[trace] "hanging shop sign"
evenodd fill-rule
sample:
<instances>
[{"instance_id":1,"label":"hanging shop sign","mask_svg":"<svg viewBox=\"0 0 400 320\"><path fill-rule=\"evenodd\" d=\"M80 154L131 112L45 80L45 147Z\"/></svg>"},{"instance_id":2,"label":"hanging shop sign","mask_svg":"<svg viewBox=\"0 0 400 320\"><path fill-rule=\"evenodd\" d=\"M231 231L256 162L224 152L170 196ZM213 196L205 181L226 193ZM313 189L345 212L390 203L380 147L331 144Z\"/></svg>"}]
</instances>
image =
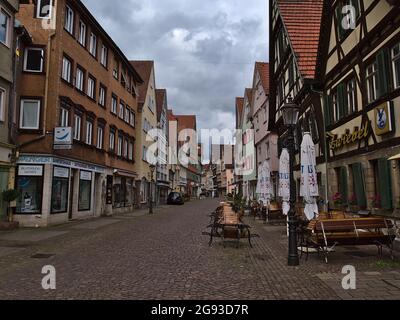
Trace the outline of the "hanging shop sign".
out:
<instances>
[{"instance_id":1,"label":"hanging shop sign","mask_svg":"<svg viewBox=\"0 0 400 320\"><path fill-rule=\"evenodd\" d=\"M358 127L354 128L353 132L352 132L348 129L347 128L346 133L340 136L332 134L333 133L328 133L328 135L331 141L329 143L330 149L334 151L342 148L347 145L353 144L357 142L365 139L368 138L369 134L369 127L367 123L366 123L359 129Z\"/></svg>"},{"instance_id":2,"label":"hanging shop sign","mask_svg":"<svg viewBox=\"0 0 400 320\"><path fill-rule=\"evenodd\" d=\"M392 118L393 120L392 113L393 108L392 105L393 105L391 101L384 103L376 108L375 109L375 130L377 135L384 135L389 133L393 131L393 123Z\"/></svg>"},{"instance_id":3,"label":"hanging shop sign","mask_svg":"<svg viewBox=\"0 0 400 320\"><path fill-rule=\"evenodd\" d=\"M57 150L68 150L72 149L72 145L73 141L72 136L72 127L56 127L54 133L54 149Z\"/></svg>"}]
</instances>

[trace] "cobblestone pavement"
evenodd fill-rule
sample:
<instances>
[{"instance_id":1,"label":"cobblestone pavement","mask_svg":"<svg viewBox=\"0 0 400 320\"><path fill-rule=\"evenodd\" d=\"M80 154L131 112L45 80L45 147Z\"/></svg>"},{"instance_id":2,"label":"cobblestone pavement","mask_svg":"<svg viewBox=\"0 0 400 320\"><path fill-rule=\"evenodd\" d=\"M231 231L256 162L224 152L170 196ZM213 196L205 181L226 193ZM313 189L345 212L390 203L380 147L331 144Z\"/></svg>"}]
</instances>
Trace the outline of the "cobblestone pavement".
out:
<instances>
[{"instance_id":1,"label":"cobblestone pavement","mask_svg":"<svg viewBox=\"0 0 400 320\"><path fill-rule=\"evenodd\" d=\"M167 207L157 210L153 216L138 213L86 222L78 222L50 228L46 231L54 231L56 236L39 241L29 241L27 233L19 240L9 234L0 234L0 299L219 299L375 299L400 299L400 268L389 259L376 257L376 248L341 248L331 255L330 263L326 265L321 258L312 255L307 262L303 259L300 267L290 268L286 266L287 240L284 227L265 225L248 217L248 222L253 225L253 231L261 236L253 240L253 250L244 240L238 250L232 243L225 248L217 241L210 249L207 237L201 235L210 218L206 217L217 205L218 201L209 199L189 203L181 207ZM343 265L355 265L357 272L357 290L345 291L341 286ZM45 291L41 286L43 265L53 265L57 272L57 290ZM43 232L39 230L29 230L33 234ZM32 258L36 254L44 255Z\"/></svg>"}]
</instances>

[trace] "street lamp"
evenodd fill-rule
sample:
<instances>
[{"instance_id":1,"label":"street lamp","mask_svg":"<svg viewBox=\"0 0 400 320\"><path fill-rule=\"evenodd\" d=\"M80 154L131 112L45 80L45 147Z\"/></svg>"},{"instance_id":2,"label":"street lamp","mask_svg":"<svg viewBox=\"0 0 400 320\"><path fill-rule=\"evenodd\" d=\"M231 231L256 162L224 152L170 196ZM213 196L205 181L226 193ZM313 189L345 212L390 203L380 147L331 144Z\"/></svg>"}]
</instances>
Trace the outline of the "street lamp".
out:
<instances>
[{"instance_id":1,"label":"street lamp","mask_svg":"<svg viewBox=\"0 0 400 320\"><path fill-rule=\"evenodd\" d=\"M152 188L154 180L155 165L150 165L151 176L150 187L150 201L149 210L149 214L153 214L153 188Z\"/></svg>"},{"instance_id":2,"label":"street lamp","mask_svg":"<svg viewBox=\"0 0 400 320\"><path fill-rule=\"evenodd\" d=\"M294 176L295 143L294 134L297 124L299 116L300 109L298 105L294 103L292 98L288 98L288 103L285 103L281 110L284 124L288 129L289 134L287 140L287 147L289 152L290 158L290 210L288 215L289 219L289 245L288 266L299 266L299 260L297 244L297 222L295 208L296 196L296 192Z\"/></svg>"}]
</instances>

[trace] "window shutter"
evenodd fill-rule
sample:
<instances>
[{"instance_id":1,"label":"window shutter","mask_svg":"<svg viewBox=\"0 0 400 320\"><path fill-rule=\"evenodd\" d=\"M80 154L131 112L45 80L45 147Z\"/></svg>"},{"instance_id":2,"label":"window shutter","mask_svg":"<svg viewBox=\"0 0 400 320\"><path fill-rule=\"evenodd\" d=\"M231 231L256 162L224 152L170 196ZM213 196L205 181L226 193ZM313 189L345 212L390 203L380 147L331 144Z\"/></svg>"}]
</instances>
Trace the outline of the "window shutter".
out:
<instances>
[{"instance_id":1,"label":"window shutter","mask_svg":"<svg viewBox=\"0 0 400 320\"><path fill-rule=\"evenodd\" d=\"M379 196L380 194L382 208L385 209L389 210L393 208L392 201L392 191L391 182L390 167L390 163L387 159L383 158L378 160L378 173L379 183L378 181L379 187Z\"/></svg>"},{"instance_id":2,"label":"window shutter","mask_svg":"<svg viewBox=\"0 0 400 320\"><path fill-rule=\"evenodd\" d=\"M339 120L348 115L347 109L345 95L345 87L343 83L342 83L338 85L337 90L338 103L339 109L339 113L340 113L338 118Z\"/></svg>"},{"instance_id":3,"label":"window shutter","mask_svg":"<svg viewBox=\"0 0 400 320\"><path fill-rule=\"evenodd\" d=\"M385 48L380 51L377 56L378 79L378 96L381 97L389 93L390 89L390 72L389 53L388 49Z\"/></svg>"},{"instance_id":4,"label":"window shutter","mask_svg":"<svg viewBox=\"0 0 400 320\"><path fill-rule=\"evenodd\" d=\"M348 181L347 168L345 167L341 167L340 170L340 188L339 192L340 192L342 196L342 200L344 204L347 204L348 202Z\"/></svg>"},{"instance_id":5,"label":"window shutter","mask_svg":"<svg viewBox=\"0 0 400 320\"><path fill-rule=\"evenodd\" d=\"M331 96L327 95L324 95L324 114L325 122L326 126L330 126L332 123L332 100Z\"/></svg>"},{"instance_id":6,"label":"window shutter","mask_svg":"<svg viewBox=\"0 0 400 320\"><path fill-rule=\"evenodd\" d=\"M360 16L360 9L359 0L352 0L351 3L354 7L356 12L356 18L357 20Z\"/></svg>"},{"instance_id":7,"label":"window shutter","mask_svg":"<svg viewBox=\"0 0 400 320\"><path fill-rule=\"evenodd\" d=\"M367 206L367 201L366 196L364 179L364 175L361 163L356 163L352 165L353 177L354 190L356 195L357 201L358 206L361 208L366 208Z\"/></svg>"}]
</instances>

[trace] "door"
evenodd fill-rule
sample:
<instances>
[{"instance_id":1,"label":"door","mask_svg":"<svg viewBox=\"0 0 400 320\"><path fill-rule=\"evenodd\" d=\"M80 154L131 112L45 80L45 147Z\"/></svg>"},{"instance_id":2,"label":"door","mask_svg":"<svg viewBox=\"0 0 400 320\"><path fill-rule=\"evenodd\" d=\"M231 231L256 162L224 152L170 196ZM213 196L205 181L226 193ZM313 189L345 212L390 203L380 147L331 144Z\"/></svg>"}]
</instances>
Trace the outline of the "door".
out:
<instances>
[{"instance_id":1,"label":"door","mask_svg":"<svg viewBox=\"0 0 400 320\"><path fill-rule=\"evenodd\" d=\"M69 204L68 219L71 220L73 219L73 210L74 196L75 178L75 170L71 170L71 177L70 186L70 190L69 194L70 194Z\"/></svg>"}]
</instances>

